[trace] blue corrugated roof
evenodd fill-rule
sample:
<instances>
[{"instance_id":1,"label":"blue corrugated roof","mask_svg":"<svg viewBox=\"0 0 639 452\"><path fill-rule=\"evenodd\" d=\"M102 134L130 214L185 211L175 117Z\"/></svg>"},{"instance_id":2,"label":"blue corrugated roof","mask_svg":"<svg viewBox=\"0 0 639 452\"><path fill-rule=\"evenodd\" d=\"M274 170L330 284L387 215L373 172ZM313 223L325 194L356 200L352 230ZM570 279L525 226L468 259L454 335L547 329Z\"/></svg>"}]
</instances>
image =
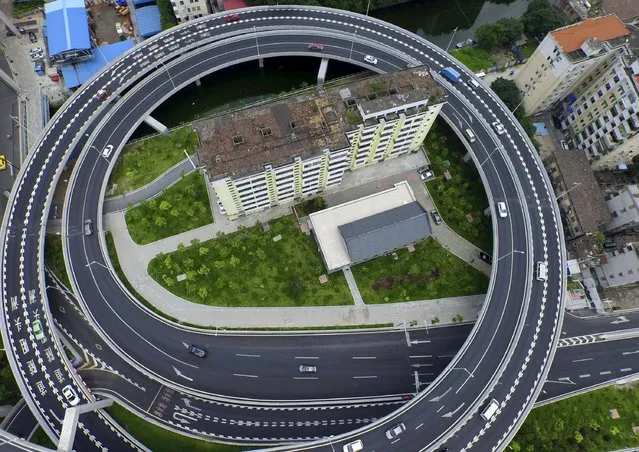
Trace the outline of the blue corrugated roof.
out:
<instances>
[{"instance_id":1,"label":"blue corrugated roof","mask_svg":"<svg viewBox=\"0 0 639 452\"><path fill-rule=\"evenodd\" d=\"M150 4L156 4L156 0L133 0L134 5L137 6L142 6Z\"/></svg>"},{"instance_id":2,"label":"blue corrugated roof","mask_svg":"<svg viewBox=\"0 0 639 452\"><path fill-rule=\"evenodd\" d=\"M68 65L61 66L62 74L66 85L69 89L77 87L82 84L102 68L109 62L113 60L126 51L134 46L134 42L130 40L123 41L92 49L92 52L95 58L77 63Z\"/></svg>"},{"instance_id":3,"label":"blue corrugated roof","mask_svg":"<svg viewBox=\"0 0 639 452\"><path fill-rule=\"evenodd\" d=\"M65 51L74 50L83 50L91 48L86 9L85 10L84 0L57 0L44 5L46 18L47 28L48 48L50 56L55 56Z\"/></svg>"},{"instance_id":4,"label":"blue corrugated roof","mask_svg":"<svg viewBox=\"0 0 639 452\"><path fill-rule=\"evenodd\" d=\"M154 35L162 31L160 20L160 13L157 5L135 8L136 21L138 29L139 35L146 38Z\"/></svg>"}]
</instances>

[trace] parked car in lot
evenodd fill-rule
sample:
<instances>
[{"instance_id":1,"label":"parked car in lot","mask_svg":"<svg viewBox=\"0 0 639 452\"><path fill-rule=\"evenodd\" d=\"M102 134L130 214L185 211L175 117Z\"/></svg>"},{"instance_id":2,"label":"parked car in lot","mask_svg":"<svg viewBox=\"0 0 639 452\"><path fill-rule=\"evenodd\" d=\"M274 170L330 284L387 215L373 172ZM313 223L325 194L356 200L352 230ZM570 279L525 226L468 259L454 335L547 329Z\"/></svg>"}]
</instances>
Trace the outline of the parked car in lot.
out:
<instances>
[{"instance_id":1,"label":"parked car in lot","mask_svg":"<svg viewBox=\"0 0 639 452\"><path fill-rule=\"evenodd\" d=\"M208 354L207 350L206 350L195 345L191 344L192 345L189 345L187 349L189 353L190 353L201 358L205 358Z\"/></svg>"},{"instance_id":2,"label":"parked car in lot","mask_svg":"<svg viewBox=\"0 0 639 452\"><path fill-rule=\"evenodd\" d=\"M395 438L400 435L400 434L406 430L404 423L399 423L386 431L385 433L386 437L390 440Z\"/></svg>"},{"instance_id":3,"label":"parked car in lot","mask_svg":"<svg viewBox=\"0 0 639 452\"><path fill-rule=\"evenodd\" d=\"M317 371L317 366L311 365L305 365L303 364L299 366L299 372L304 373L316 373Z\"/></svg>"},{"instance_id":4,"label":"parked car in lot","mask_svg":"<svg viewBox=\"0 0 639 452\"><path fill-rule=\"evenodd\" d=\"M501 135L506 132L502 124L498 122L492 122L491 124L495 131L498 135Z\"/></svg>"},{"instance_id":5,"label":"parked car in lot","mask_svg":"<svg viewBox=\"0 0 639 452\"><path fill-rule=\"evenodd\" d=\"M32 329L36 340L41 342L45 342L46 341L44 331L41 322L38 320L34 320L32 323Z\"/></svg>"},{"instance_id":6,"label":"parked car in lot","mask_svg":"<svg viewBox=\"0 0 639 452\"><path fill-rule=\"evenodd\" d=\"M433 170L428 167L422 167L418 169L418 172L422 181L426 181L434 179L435 175Z\"/></svg>"},{"instance_id":7,"label":"parked car in lot","mask_svg":"<svg viewBox=\"0 0 639 452\"><path fill-rule=\"evenodd\" d=\"M374 57L370 55L366 55L364 58L364 61L371 64L376 65L377 63L377 59Z\"/></svg>"},{"instance_id":8,"label":"parked car in lot","mask_svg":"<svg viewBox=\"0 0 639 452\"><path fill-rule=\"evenodd\" d=\"M491 265L492 265L493 257L483 252L480 252L478 256L481 260Z\"/></svg>"},{"instance_id":9,"label":"parked car in lot","mask_svg":"<svg viewBox=\"0 0 639 452\"><path fill-rule=\"evenodd\" d=\"M37 41L37 37L34 32L31 32L31 30L28 34L29 38L32 43L36 43Z\"/></svg>"},{"instance_id":10,"label":"parked car in lot","mask_svg":"<svg viewBox=\"0 0 639 452\"><path fill-rule=\"evenodd\" d=\"M431 216L434 222L438 225L442 223L443 221L439 213L436 209L434 209L430 211Z\"/></svg>"},{"instance_id":11,"label":"parked car in lot","mask_svg":"<svg viewBox=\"0 0 639 452\"><path fill-rule=\"evenodd\" d=\"M64 387L63 386L62 393L69 404L69 405L74 406L78 405L80 401L80 399L75 391L71 385L68 385Z\"/></svg>"},{"instance_id":12,"label":"parked car in lot","mask_svg":"<svg viewBox=\"0 0 639 452\"><path fill-rule=\"evenodd\" d=\"M309 42L308 47L309 50L322 51L324 48L323 44L317 43L310 43Z\"/></svg>"},{"instance_id":13,"label":"parked car in lot","mask_svg":"<svg viewBox=\"0 0 639 452\"><path fill-rule=\"evenodd\" d=\"M237 14L231 14L233 15L229 15L225 18L227 23L238 21L240 20L239 15Z\"/></svg>"}]
</instances>

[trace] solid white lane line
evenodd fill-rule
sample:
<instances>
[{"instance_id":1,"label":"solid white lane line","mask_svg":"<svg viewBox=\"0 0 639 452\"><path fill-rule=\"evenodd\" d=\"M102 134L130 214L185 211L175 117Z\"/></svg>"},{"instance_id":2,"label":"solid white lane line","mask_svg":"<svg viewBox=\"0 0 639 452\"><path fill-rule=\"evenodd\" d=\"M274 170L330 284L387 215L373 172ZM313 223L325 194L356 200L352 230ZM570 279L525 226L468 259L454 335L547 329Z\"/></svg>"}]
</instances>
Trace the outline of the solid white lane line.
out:
<instances>
[{"instance_id":1,"label":"solid white lane line","mask_svg":"<svg viewBox=\"0 0 639 452\"><path fill-rule=\"evenodd\" d=\"M375 379L378 377L376 376L355 376L352 378L357 379Z\"/></svg>"},{"instance_id":2,"label":"solid white lane line","mask_svg":"<svg viewBox=\"0 0 639 452\"><path fill-rule=\"evenodd\" d=\"M573 363L589 361L593 360L594 358L590 357L592 358L586 358L574 360L572 360Z\"/></svg>"},{"instance_id":3,"label":"solid white lane line","mask_svg":"<svg viewBox=\"0 0 639 452\"><path fill-rule=\"evenodd\" d=\"M579 375L579 378L586 378L590 377L590 374L582 374L584 375Z\"/></svg>"},{"instance_id":4,"label":"solid white lane line","mask_svg":"<svg viewBox=\"0 0 639 452\"><path fill-rule=\"evenodd\" d=\"M241 374L232 374L235 376L240 377L253 378L257 378L259 377L255 375Z\"/></svg>"},{"instance_id":5,"label":"solid white lane line","mask_svg":"<svg viewBox=\"0 0 639 452\"><path fill-rule=\"evenodd\" d=\"M352 359L357 360L369 360L376 359L376 357L372 356L353 356Z\"/></svg>"},{"instance_id":6,"label":"solid white lane line","mask_svg":"<svg viewBox=\"0 0 639 452\"><path fill-rule=\"evenodd\" d=\"M236 354L236 356L241 357L259 358L261 357L261 355L245 354Z\"/></svg>"},{"instance_id":7,"label":"solid white lane line","mask_svg":"<svg viewBox=\"0 0 639 452\"><path fill-rule=\"evenodd\" d=\"M303 356L296 356L295 359L319 359L319 357Z\"/></svg>"}]
</instances>

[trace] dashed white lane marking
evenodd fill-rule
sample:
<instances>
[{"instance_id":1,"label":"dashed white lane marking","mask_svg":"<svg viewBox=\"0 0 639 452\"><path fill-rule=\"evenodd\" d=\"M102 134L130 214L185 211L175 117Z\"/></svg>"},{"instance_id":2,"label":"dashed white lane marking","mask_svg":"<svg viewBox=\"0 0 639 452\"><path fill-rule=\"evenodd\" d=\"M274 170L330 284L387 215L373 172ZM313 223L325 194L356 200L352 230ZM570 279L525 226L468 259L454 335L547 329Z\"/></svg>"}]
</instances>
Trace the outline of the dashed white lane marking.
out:
<instances>
[{"instance_id":1,"label":"dashed white lane marking","mask_svg":"<svg viewBox=\"0 0 639 452\"><path fill-rule=\"evenodd\" d=\"M600 375L607 375L611 374L611 371L602 371L601 370Z\"/></svg>"},{"instance_id":2,"label":"dashed white lane marking","mask_svg":"<svg viewBox=\"0 0 639 452\"><path fill-rule=\"evenodd\" d=\"M590 377L590 374L582 374L584 375L579 375L579 378L586 378Z\"/></svg>"},{"instance_id":3,"label":"dashed white lane marking","mask_svg":"<svg viewBox=\"0 0 639 452\"><path fill-rule=\"evenodd\" d=\"M374 379L379 378L376 376L354 376L353 379Z\"/></svg>"},{"instance_id":4,"label":"dashed white lane marking","mask_svg":"<svg viewBox=\"0 0 639 452\"><path fill-rule=\"evenodd\" d=\"M632 368L624 368L619 371L623 372L628 372L632 371Z\"/></svg>"},{"instance_id":5,"label":"dashed white lane marking","mask_svg":"<svg viewBox=\"0 0 639 452\"><path fill-rule=\"evenodd\" d=\"M305 359L303 360L310 359L319 359L319 357L303 356L296 356L295 359Z\"/></svg>"},{"instance_id":6,"label":"dashed white lane marking","mask_svg":"<svg viewBox=\"0 0 639 452\"><path fill-rule=\"evenodd\" d=\"M357 360L373 360L377 358L373 356L372 356L353 356L352 359Z\"/></svg>"},{"instance_id":7,"label":"dashed white lane marking","mask_svg":"<svg viewBox=\"0 0 639 452\"><path fill-rule=\"evenodd\" d=\"M258 378L258 376L257 375L241 374L233 374L233 375L238 377L253 378Z\"/></svg>"},{"instance_id":8,"label":"dashed white lane marking","mask_svg":"<svg viewBox=\"0 0 639 452\"><path fill-rule=\"evenodd\" d=\"M573 363L589 361L593 360L594 358L590 357L592 358L587 358L572 360Z\"/></svg>"},{"instance_id":9,"label":"dashed white lane marking","mask_svg":"<svg viewBox=\"0 0 639 452\"><path fill-rule=\"evenodd\" d=\"M256 358L260 358L261 356L262 355L248 354L236 354L236 356L241 357Z\"/></svg>"}]
</instances>

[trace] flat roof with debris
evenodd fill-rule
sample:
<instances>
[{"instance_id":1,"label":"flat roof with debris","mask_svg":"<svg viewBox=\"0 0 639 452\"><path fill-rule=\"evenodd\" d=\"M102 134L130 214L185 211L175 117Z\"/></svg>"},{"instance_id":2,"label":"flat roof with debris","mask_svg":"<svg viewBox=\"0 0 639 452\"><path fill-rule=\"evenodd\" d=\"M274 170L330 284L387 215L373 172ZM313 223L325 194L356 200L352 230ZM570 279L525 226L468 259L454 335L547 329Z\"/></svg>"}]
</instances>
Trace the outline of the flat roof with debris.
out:
<instances>
[{"instance_id":1,"label":"flat roof with debris","mask_svg":"<svg viewBox=\"0 0 639 452\"><path fill-rule=\"evenodd\" d=\"M310 214L309 220L327 268L329 272L348 266L353 262L349 253L342 231L346 234L347 239L354 238L362 235L363 230L371 230L371 223L358 225L356 222L399 207L411 204L416 201L414 194L407 181L403 181L396 184L393 188L383 191ZM378 217L374 224L382 223ZM387 224L388 217L384 220Z\"/></svg>"},{"instance_id":2,"label":"flat roof with debris","mask_svg":"<svg viewBox=\"0 0 639 452\"><path fill-rule=\"evenodd\" d=\"M206 166L211 179L230 176L240 177L262 171L264 166L270 164L276 167L292 162L295 157L308 158L321 154L324 150L337 150L349 146L346 133L357 128L361 124L374 124L376 120L363 121L357 107L367 111L380 112L399 108L418 99L428 99L428 106L444 101L444 93L426 70L418 68L389 74L378 75L354 82L299 95L290 98L196 122L194 126L200 137L199 157L202 164Z\"/></svg>"}]
</instances>

